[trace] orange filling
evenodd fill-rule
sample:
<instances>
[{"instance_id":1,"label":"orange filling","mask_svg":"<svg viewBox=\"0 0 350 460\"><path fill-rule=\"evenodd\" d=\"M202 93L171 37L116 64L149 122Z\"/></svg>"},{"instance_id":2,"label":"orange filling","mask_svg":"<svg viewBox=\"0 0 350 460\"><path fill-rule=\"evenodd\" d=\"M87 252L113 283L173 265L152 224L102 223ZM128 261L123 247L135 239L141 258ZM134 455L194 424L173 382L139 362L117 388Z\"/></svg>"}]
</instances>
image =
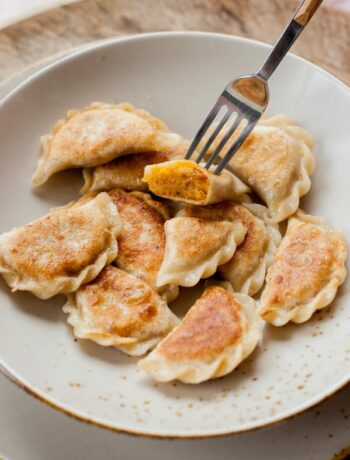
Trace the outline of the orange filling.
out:
<instances>
[{"instance_id":1,"label":"orange filling","mask_svg":"<svg viewBox=\"0 0 350 460\"><path fill-rule=\"evenodd\" d=\"M143 180L148 183L150 191L158 195L170 198L197 201L201 202L206 199L208 191L209 183L208 177L201 167L189 161L183 160L154 165L152 167L144 176Z\"/></svg>"}]
</instances>

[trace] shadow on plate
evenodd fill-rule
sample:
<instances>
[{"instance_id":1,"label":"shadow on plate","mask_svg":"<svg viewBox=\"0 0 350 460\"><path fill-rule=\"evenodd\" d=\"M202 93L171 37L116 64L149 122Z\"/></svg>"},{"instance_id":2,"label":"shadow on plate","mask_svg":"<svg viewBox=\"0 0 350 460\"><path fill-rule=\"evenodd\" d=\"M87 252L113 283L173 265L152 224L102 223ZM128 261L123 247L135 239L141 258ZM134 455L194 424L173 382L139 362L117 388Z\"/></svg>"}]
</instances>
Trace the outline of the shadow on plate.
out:
<instances>
[{"instance_id":1,"label":"shadow on plate","mask_svg":"<svg viewBox=\"0 0 350 460\"><path fill-rule=\"evenodd\" d=\"M43 203L47 204L51 207L61 206L66 204L72 200L79 199L80 195L79 191L83 184L82 174L81 169L74 169L70 170L64 171L55 174L49 178L47 182L38 187L32 188L32 194Z\"/></svg>"},{"instance_id":2,"label":"shadow on plate","mask_svg":"<svg viewBox=\"0 0 350 460\"><path fill-rule=\"evenodd\" d=\"M62 307L66 301L63 295L53 297L53 298L45 300L41 300L30 293L22 291L11 292L9 288L1 277L0 286L0 291L3 295L7 296L14 307L29 315L33 315L39 317L44 320L52 322L62 321L64 319L64 315L62 311Z\"/></svg>"},{"instance_id":3,"label":"shadow on plate","mask_svg":"<svg viewBox=\"0 0 350 460\"><path fill-rule=\"evenodd\" d=\"M150 388L156 386L158 391L168 398L176 400L183 397L191 398L192 401L215 401L226 396L229 393L238 393L242 387L247 381L256 380L258 359L263 352L262 346L258 346L250 356L244 361L232 372L225 376L195 385L181 383L177 381L173 382L155 382L145 374L142 384Z\"/></svg>"},{"instance_id":4,"label":"shadow on plate","mask_svg":"<svg viewBox=\"0 0 350 460\"><path fill-rule=\"evenodd\" d=\"M79 345L82 352L92 358L104 363L111 364L121 366L128 366L131 364L135 365L141 357L132 357L127 355L113 347L104 347L97 344L89 340L83 339L76 339ZM67 327L70 327L70 332L72 336L72 340L74 340L73 331L67 322Z\"/></svg>"},{"instance_id":5,"label":"shadow on plate","mask_svg":"<svg viewBox=\"0 0 350 460\"><path fill-rule=\"evenodd\" d=\"M196 286L189 288L180 287L180 293L177 299L170 303L169 307L178 317L182 318L193 305L198 298L202 295L204 288L204 282L200 281Z\"/></svg>"}]
</instances>

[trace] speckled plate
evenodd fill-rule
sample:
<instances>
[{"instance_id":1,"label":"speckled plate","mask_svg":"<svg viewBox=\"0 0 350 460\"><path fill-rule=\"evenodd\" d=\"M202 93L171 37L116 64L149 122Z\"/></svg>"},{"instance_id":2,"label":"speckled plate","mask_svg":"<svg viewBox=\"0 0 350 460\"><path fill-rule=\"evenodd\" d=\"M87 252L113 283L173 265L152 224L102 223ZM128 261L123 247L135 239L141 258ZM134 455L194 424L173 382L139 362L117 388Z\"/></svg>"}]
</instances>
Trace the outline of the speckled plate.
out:
<instances>
[{"instance_id":1,"label":"speckled plate","mask_svg":"<svg viewBox=\"0 0 350 460\"><path fill-rule=\"evenodd\" d=\"M134 359L86 341L75 341L62 313L63 296L44 302L26 293L11 294L5 284L0 281L0 368L7 376L34 396L75 417L107 428L143 435L169 437L204 437L241 432L267 426L300 413L330 396L349 381L350 339L350 305L349 282L345 283L333 305L305 324L278 328L266 327L262 343L250 358L228 377L200 385L156 384L138 370ZM100 43L48 66L23 83L0 102L0 131L2 163L0 174L1 232L23 224L47 212L50 207L62 204L77 196L81 183L80 172L62 173L52 178L48 184L35 191L31 189L30 180L39 152L39 139L69 108L85 106L92 101L128 101L166 120L172 129L191 137L221 88L234 76L256 70L269 49L266 45L240 38L200 33L166 33L145 35ZM317 164L312 190L302 205L309 213L321 215L350 236L350 216L347 211L349 189L347 172L350 168L349 144L350 92L347 87L319 68L295 56L288 56L271 82L270 113L283 112L295 118L315 135ZM182 290L181 301L174 307L179 313L192 304L196 291Z\"/></svg>"}]
</instances>

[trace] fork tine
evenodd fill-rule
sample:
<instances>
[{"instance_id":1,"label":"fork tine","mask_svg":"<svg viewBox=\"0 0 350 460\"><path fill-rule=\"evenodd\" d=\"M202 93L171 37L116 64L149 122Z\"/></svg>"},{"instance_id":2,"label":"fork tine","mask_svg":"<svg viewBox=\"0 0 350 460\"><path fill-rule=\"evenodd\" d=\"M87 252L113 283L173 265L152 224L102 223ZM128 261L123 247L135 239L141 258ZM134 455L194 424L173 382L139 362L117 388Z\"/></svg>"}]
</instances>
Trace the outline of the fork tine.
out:
<instances>
[{"instance_id":1,"label":"fork tine","mask_svg":"<svg viewBox=\"0 0 350 460\"><path fill-rule=\"evenodd\" d=\"M221 103L217 102L213 107L207 116L196 135L191 144L185 156L185 159L190 159L193 153L203 137L208 128L218 113L222 105Z\"/></svg>"},{"instance_id":2,"label":"fork tine","mask_svg":"<svg viewBox=\"0 0 350 460\"><path fill-rule=\"evenodd\" d=\"M200 153L195 161L199 164L214 141L231 115L231 112L228 108L227 111L224 115L223 117L217 125L213 132L210 136L205 145L202 149Z\"/></svg>"},{"instance_id":3,"label":"fork tine","mask_svg":"<svg viewBox=\"0 0 350 460\"><path fill-rule=\"evenodd\" d=\"M214 171L215 174L219 174L225 167L242 144L246 138L248 136L255 126L259 118L258 116L254 121L250 122L246 125L233 144Z\"/></svg>"},{"instance_id":4,"label":"fork tine","mask_svg":"<svg viewBox=\"0 0 350 460\"><path fill-rule=\"evenodd\" d=\"M210 167L216 159L237 128L242 119L241 115L237 113L237 115L231 127L227 132L218 145L208 160L205 166L205 169L209 169Z\"/></svg>"}]
</instances>

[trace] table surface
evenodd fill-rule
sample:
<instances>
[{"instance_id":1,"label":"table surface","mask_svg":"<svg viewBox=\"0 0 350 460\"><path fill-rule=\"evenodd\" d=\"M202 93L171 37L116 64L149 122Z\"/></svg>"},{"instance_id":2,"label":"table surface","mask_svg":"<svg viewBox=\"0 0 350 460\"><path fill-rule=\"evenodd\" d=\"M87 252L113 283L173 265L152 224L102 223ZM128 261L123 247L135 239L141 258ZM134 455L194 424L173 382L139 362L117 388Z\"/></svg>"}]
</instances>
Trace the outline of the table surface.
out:
<instances>
[{"instance_id":1,"label":"table surface","mask_svg":"<svg viewBox=\"0 0 350 460\"><path fill-rule=\"evenodd\" d=\"M0 9L1 13L0 22L0 29L19 21L54 7L64 4L72 3L75 0L30 0L32 1L24 0L0 0ZM324 0L324 4L345 11L350 11L350 0Z\"/></svg>"},{"instance_id":2,"label":"table surface","mask_svg":"<svg viewBox=\"0 0 350 460\"><path fill-rule=\"evenodd\" d=\"M274 43L300 1L298 0L143 0L84 0L53 9L0 30L0 82L24 70L34 63L94 40L145 32L168 30L196 30L226 33L253 38L269 43ZM326 69L350 84L350 14L336 7L321 6L301 37L293 47L293 51Z\"/></svg>"},{"instance_id":3,"label":"table surface","mask_svg":"<svg viewBox=\"0 0 350 460\"><path fill-rule=\"evenodd\" d=\"M36 14L38 14L46 10L65 4L72 3L74 0L4 0L0 0L0 10L1 14L0 19L0 29L5 27L16 22L18 22Z\"/></svg>"},{"instance_id":4,"label":"table surface","mask_svg":"<svg viewBox=\"0 0 350 460\"><path fill-rule=\"evenodd\" d=\"M248 460L331 460L335 454L350 445L350 389L344 390L329 401L309 412L288 422L275 427L243 435L200 441L166 441L138 438L107 431L74 420L38 402L0 376L0 456L10 460L41 460L121 458L127 460L141 457L155 460L162 459L205 460L214 458ZM116 35L150 30L181 29L218 30L258 38L272 43L295 4L295 0L237 0L233 1L217 0L214 20L212 0L168 0L164 2L156 0L143 0L143 5L137 0L87 0L73 5L64 6L8 27L0 32L0 58L3 65L0 69L0 98L26 76L36 69L37 62L92 40ZM350 83L350 63L348 57L350 46L350 16L339 9L350 8L350 0L328 0L334 9L323 9L305 34L304 45L297 48L297 52L319 63ZM153 11L158 6L154 21L139 22L137 18L140 13L137 8ZM257 11L265 18L274 18L267 35L265 23L250 20ZM46 0L46 4L51 4L55 0ZM21 0L10 0L18 5ZM31 7L39 4L32 0ZM313 42L318 37L317 47ZM234 18L238 13L240 20Z\"/></svg>"}]
</instances>

